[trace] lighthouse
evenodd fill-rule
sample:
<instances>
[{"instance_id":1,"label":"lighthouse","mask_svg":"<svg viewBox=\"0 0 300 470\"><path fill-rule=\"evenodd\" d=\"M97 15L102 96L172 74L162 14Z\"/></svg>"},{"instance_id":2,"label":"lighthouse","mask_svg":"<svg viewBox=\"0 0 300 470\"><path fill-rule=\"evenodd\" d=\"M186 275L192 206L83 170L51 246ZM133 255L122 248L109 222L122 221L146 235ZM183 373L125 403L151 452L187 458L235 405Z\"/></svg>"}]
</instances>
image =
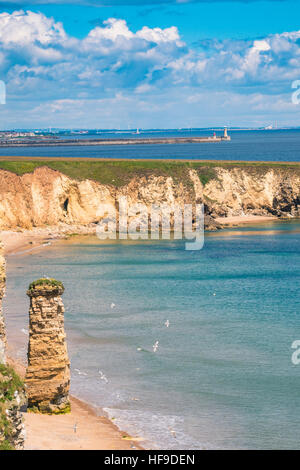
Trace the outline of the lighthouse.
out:
<instances>
[{"instance_id":1,"label":"lighthouse","mask_svg":"<svg viewBox=\"0 0 300 470\"><path fill-rule=\"evenodd\" d=\"M224 135L222 139L223 140L231 140L231 138L228 134L227 129L227 127L224 127Z\"/></svg>"}]
</instances>

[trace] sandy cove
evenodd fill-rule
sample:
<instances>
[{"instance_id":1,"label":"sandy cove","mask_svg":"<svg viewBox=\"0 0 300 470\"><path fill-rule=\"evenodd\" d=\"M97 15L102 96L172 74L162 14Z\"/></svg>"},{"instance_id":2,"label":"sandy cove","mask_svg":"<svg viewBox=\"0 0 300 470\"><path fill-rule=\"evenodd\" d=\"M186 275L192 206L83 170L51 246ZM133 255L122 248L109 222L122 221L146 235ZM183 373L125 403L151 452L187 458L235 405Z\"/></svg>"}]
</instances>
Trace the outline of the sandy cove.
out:
<instances>
[{"instance_id":1,"label":"sandy cove","mask_svg":"<svg viewBox=\"0 0 300 470\"><path fill-rule=\"evenodd\" d=\"M72 410L70 414L52 416L29 413L24 413L26 432L25 450L130 450L143 448L139 444L142 439L129 436L128 434L119 430L105 415L99 416L93 408L75 397L71 397ZM56 227L35 228L31 230L16 231L0 231L0 237L3 241L6 255L11 255L29 250L39 249L48 244L67 237L71 234L90 234L95 233L95 225L87 226L73 226L68 225ZM258 223L277 219L276 217L254 216L244 216L242 217L230 217L217 219L218 222L225 226ZM9 361L21 376L25 377L25 366L13 359L13 351L9 351L11 356Z\"/></svg>"},{"instance_id":2,"label":"sandy cove","mask_svg":"<svg viewBox=\"0 0 300 470\"><path fill-rule=\"evenodd\" d=\"M45 244L52 243L58 240L66 238L71 235L78 234L78 235L95 234L96 232L96 224L82 225L59 224L59 226L35 228L28 230L22 230L16 231L10 230L0 231L0 237L4 245L5 253L7 255L13 254L19 252L41 248ZM225 227L230 226L239 226L245 224L256 224L270 221L281 220L277 217L273 216L244 215L246 216L219 217L214 220Z\"/></svg>"},{"instance_id":3,"label":"sandy cove","mask_svg":"<svg viewBox=\"0 0 300 470\"><path fill-rule=\"evenodd\" d=\"M215 220L220 224L225 227L232 226L240 226L244 224L257 224L270 221L279 220L280 220L278 217L272 216L247 215L243 215L245 216L238 216L220 217L216 217Z\"/></svg>"},{"instance_id":4,"label":"sandy cove","mask_svg":"<svg viewBox=\"0 0 300 470\"><path fill-rule=\"evenodd\" d=\"M24 416L26 431L25 450L126 450L143 449L139 443L142 439L138 437L131 437L125 432L121 431L104 415L99 415L93 407L72 396L70 398L72 410L70 414L53 416L25 412ZM65 228L39 228L17 232L11 231L0 232L0 237L3 241L6 255L11 255L15 253L42 248L44 244L62 239L72 233L84 234L94 233L95 227L87 227L69 226ZM8 346L8 361L15 369L21 377L25 376L25 366L14 359L14 352Z\"/></svg>"},{"instance_id":5,"label":"sandy cove","mask_svg":"<svg viewBox=\"0 0 300 470\"><path fill-rule=\"evenodd\" d=\"M125 432L120 431L106 416L97 414L95 409L91 406L72 396L70 396L72 413L61 415L47 415L24 412L24 418L26 430L25 450L138 450L143 448L139 443L143 439L136 437L131 437ZM14 368L20 376L24 378L26 369L24 365L12 358L12 351L9 350L10 355L7 360Z\"/></svg>"},{"instance_id":6,"label":"sandy cove","mask_svg":"<svg viewBox=\"0 0 300 470\"><path fill-rule=\"evenodd\" d=\"M4 245L5 255L9 255L21 252L23 251L39 249L43 246L68 237L75 234L81 235L94 234L96 233L96 224L90 224L85 226L81 225L60 224L60 226L38 227L28 230L25 229L16 231L12 230L6 230L0 231L0 239Z\"/></svg>"}]
</instances>

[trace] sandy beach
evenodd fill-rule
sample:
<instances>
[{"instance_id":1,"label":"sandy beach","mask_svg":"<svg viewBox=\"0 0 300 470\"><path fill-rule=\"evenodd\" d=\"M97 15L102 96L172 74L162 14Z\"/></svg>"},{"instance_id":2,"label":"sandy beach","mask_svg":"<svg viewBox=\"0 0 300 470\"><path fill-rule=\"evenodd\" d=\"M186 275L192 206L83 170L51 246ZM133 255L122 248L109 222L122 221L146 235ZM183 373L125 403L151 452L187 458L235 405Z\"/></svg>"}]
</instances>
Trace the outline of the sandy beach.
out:
<instances>
[{"instance_id":1,"label":"sandy beach","mask_svg":"<svg viewBox=\"0 0 300 470\"><path fill-rule=\"evenodd\" d=\"M214 220L224 226L239 226L245 224L254 224L271 221L278 220L278 217L272 216L247 215L243 216L239 216L223 217L218 217Z\"/></svg>"},{"instance_id":2,"label":"sandy beach","mask_svg":"<svg viewBox=\"0 0 300 470\"><path fill-rule=\"evenodd\" d=\"M121 431L103 414L98 415L95 409L77 398L70 396L72 410L70 414L53 416L23 412L26 430L25 450L133 450L142 448L140 444L141 438L129 436L126 432ZM11 255L28 250L41 249L45 244L65 238L67 233L79 233L84 231L78 227L67 230L63 229L60 231L55 227L51 229L43 228L17 232L11 231L1 231L0 236L4 245L6 255ZM8 346L9 362L15 369L21 377L25 376L25 367L21 362L14 359L14 351ZM92 233L91 229L87 227L85 233Z\"/></svg>"},{"instance_id":3,"label":"sandy beach","mask_svg":"<svg viewBox=\"0 0 300 470\"><path fill-rule=\"evenodd\" d=\"M94 408L71 395L71 413L63 415L47 415L23 412L26 431L25 450L135 450L142 449L141 444L142 438L129 436L126 432L121 431L103 414L99 415ZM12 350L9 350L10 355L8 359L9 364L12 365L19 375L24 378L25 374L25 366L18 361L12 358Z\"/></svg>"},{"instance_id":4,"label":"sandy beach","mask_svg":"<svg viewBox=\"0 0 300 470\"><path fill-rule=\"evenodd\" d=\"M93 408L75 397L71 397L72 413L64 415L52 416L29 413L24 413L26 429L26 435L25 450L73 450L77 449L86 450L94 449L121 450L141 449L141 439L137 436L132 437L118 429L113 422L100 412L100 417ZM95 233L95 226L84 227L79 226L35 228L31 230L17 231L0 231L0 237L3 241L6 255L40 249L49 244L65 238L72 233L81 234ZM230 217L216 219L225 226L258 223L277 219L276 217L256 216L246 216L242 217ZM21 376L25 376L25 366L13 359L15 353L9 349L10 362Z\"/></svg>"},{"instance_id":5,"label":"sandy beach","mask_svg":"<svg viewBox=\"0 0 300 470\"><path fill-rule=\"evenodd\" d=\"M88 234L94 234L96 230L96 226L93 224L84 226L78 225L61 224L60 226L34 228L30 230L18 230L20 231L8 230L0 231L0 239L4 245L5 254L10 255L29 250L41 249L42 247L54 242L65 238L73 234L79 235Z\"/></svg>"},{"instance_id":6,"label":"sandy beach","mask_svg":"<svg viewBox=\"0 0 300 470\"><path fill-rule=\"evenodd\" d=\"M54 242L75 234L82 235L95 234L96 230L96 224L84 225L76 225L62 224L58 226L35 228L30 230L14 231L12 230L0 231L0 238L4 244L5 254L8 255L23 251L39 249L44 245ZM279 218L273 216L244 215L246 216L219 217L214 220L224 226L237 226L245 224L253 224L277 220Z\"/></svg>"}]
</instances>

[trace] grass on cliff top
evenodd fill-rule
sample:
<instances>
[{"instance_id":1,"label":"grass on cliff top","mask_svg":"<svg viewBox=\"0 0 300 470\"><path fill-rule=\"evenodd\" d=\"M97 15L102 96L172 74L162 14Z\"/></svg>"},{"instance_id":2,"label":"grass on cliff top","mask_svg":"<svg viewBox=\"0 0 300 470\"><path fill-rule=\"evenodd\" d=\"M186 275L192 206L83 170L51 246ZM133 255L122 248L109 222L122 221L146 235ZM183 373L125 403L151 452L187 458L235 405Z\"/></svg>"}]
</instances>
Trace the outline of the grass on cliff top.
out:
<instances>
[{"instance_id":1,"label":"grass on cliff top","mask_svg":"<svg viewBox=\"0 0 300 470\"><path fill-rule=\"evenodd\" d=\"M31 291L35 289L43 288L46 287L54 289L59 288L64 289L63 283L52 278L41 278L37 280L32 282L29 286L28 290Z\"/></svg>"},{"instance_id":2,"label":"grass on cliff top","mask_svg":"<svg viewBox=\"0 0 300 470\"><path fill-rule=\"evenodd\" d=\"M134 177L147 177L151 175L160 176L171 176L176 181L181 182L189 186L191 183L188 174L188 169L196 169L202 183L205 184L212 179L216 177L215 168L220 167L229 169L236 168L243 168L259 172L264 171L269 168L288 169L292 169L300 172L300 165L296 163L240 162L206 161L142 160L143 161L131 160L106 161L94 159L46 159L29 159L12 157L2 160L0 156L0 168L14 173L21 176L26 173L32 173L36 168L45 166L58 171L76 180L80 180L89 179L118 187L125 185Z\"/></svg>"}]
</instances>

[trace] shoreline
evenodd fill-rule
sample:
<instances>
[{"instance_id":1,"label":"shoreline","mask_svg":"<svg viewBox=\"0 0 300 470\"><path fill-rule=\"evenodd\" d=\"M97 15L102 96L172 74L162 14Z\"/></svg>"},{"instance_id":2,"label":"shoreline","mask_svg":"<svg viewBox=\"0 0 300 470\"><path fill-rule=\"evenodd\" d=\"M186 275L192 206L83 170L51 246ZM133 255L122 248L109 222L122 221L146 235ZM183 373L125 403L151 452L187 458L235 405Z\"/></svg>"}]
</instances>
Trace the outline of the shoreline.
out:
<instances>
[{"instance_id":1,"label":"shoreline","mask_svg":"<svg viewBox=\"0 0 300 470\"><path fill-rule=\"evenodd\" d=\"M107 415L101 407L96 409L91 405L72 395L70 397L72 409L70 414L53 416L30 413L24 413L26 432L25 450L93 450L137 450L144 449L141 445L142 437L132 437L125 431L120 430ZM50 227L36 228L31 230L17 231L10 230L0 231L0 237L4 244L5 255L12 256L29 252L33 250L37 250L64 239L68 239L71 235L82 235L95 234L95 224L90 226L66 225ZM278 217L262 216L249 216L222 217L216 220L225 228L239 225L278 221ZM23 378L26 370L24 363L15 357L15 350L8 344L8 361Z\"/></svg>"},{"instance_id":2,"label":"shoreline","mask_svg":"<svg viewBox=\"0 0 300 470\"><path fill-rule=\"evenodd\" d=\"M223 226L221 227L224 228L238 226L236 227L241 226L245 224L259 224L261 223L271 221L290 220L292 219L279 219L281 218L275 216L255 215L245 215L243 216L235 216L221 217L217 217L216 216L215 221Z\"/></svg>"},{"instance_id":3,"label":"shoreline","mask_svg":"<svg viewBox=\"0 0 300 470\"><path fill-rule=\"evenodd\" d=\"M20 254L47 246L62 239L66 239L71 236L76 235L82 235L95 234L96 230L96 226L93 224L84 226L82 225L77 225L61 224L61 225L45 227L36 227L31 229L5 230L0 230L0 239L3 243L5 256L10 255Z\"/></svg>"},{"instance_id":4,"label":"shoreline","mask_svg":"<svg viewBox=\"0 0 300 470\"><path fill-rule=\"evenodd\" d=\"M24 450L131 450L144 450L140 443L144 440L139 437L130 436L127 432L120 429L109 419L101 408L98 409L71 394L70 396L71 408L71 413L59 415L51 415L23 412L26 434ZM26 366L21 361L14 358L12 348L8 345L8 352L7 363L12 366L21 377L25 378Z\"/></svg>"},{"instance_id":5,"label":"shoreline","mask_svg":"<svg viewBox=\"0 0 300 470\"><path fill-rule=\"evenodd\" d=\"M95 235L96 231L96 224L84 225L78 225L60 224L60 225L45 227L35 227L31 229L15 230L0 230L0 239L4 246L5 255L12 255L26 253L26 252L42 248L63 239L67 239L72 236L81 235ZM224 228L241 226L251 224L259 224L265 222L283 221L297 219L293 218L283 219L273 216L246 215L242 216L218 217L214 220Z\"/></svg>"},{"instance_id":6,"label":"shoreline","mask_svg":"<svg viewBox=\"0 0 300 470\"><path fill-rule=\"evenodd\" d=\"M63 415L47 415L23 412L26 432L25 446L24 450L143 450L141 443L143 439L139 436L135 437L130 436L127 432L120 429L108 417L102 408L97 408L70 394L71 413ZM94 233L91 227L69 226L68 227L38 228L32 230L16 231L10 230L0 231L0 238L4 245L5 256L11 256L25 253L48 246L50 242L57 242L68 237L77 230L76 235ZM8 343L7 348L7 361L21 377L25 377L26 368L25 364L15 357L15 350Z\"/></svg>"},{"instance_id":7,"label":"shoreline","mask_svg":"<svg viewBox=\"0 0 300 470\"><path fill-rule=\"evenodd\" d=\"M220 135L222 136L184 137L166 137L134 138L127 138L119 139L121 138L101 139L102 138L94 139L47 139L24 140L22 141L0 141L0 148L37 147L49 147L72 146L91 146L114 145L136 145L169 144L192 143L214 143L226 141L230 141L231 140L230 136Z\"/></svg>"}]
</instances>

